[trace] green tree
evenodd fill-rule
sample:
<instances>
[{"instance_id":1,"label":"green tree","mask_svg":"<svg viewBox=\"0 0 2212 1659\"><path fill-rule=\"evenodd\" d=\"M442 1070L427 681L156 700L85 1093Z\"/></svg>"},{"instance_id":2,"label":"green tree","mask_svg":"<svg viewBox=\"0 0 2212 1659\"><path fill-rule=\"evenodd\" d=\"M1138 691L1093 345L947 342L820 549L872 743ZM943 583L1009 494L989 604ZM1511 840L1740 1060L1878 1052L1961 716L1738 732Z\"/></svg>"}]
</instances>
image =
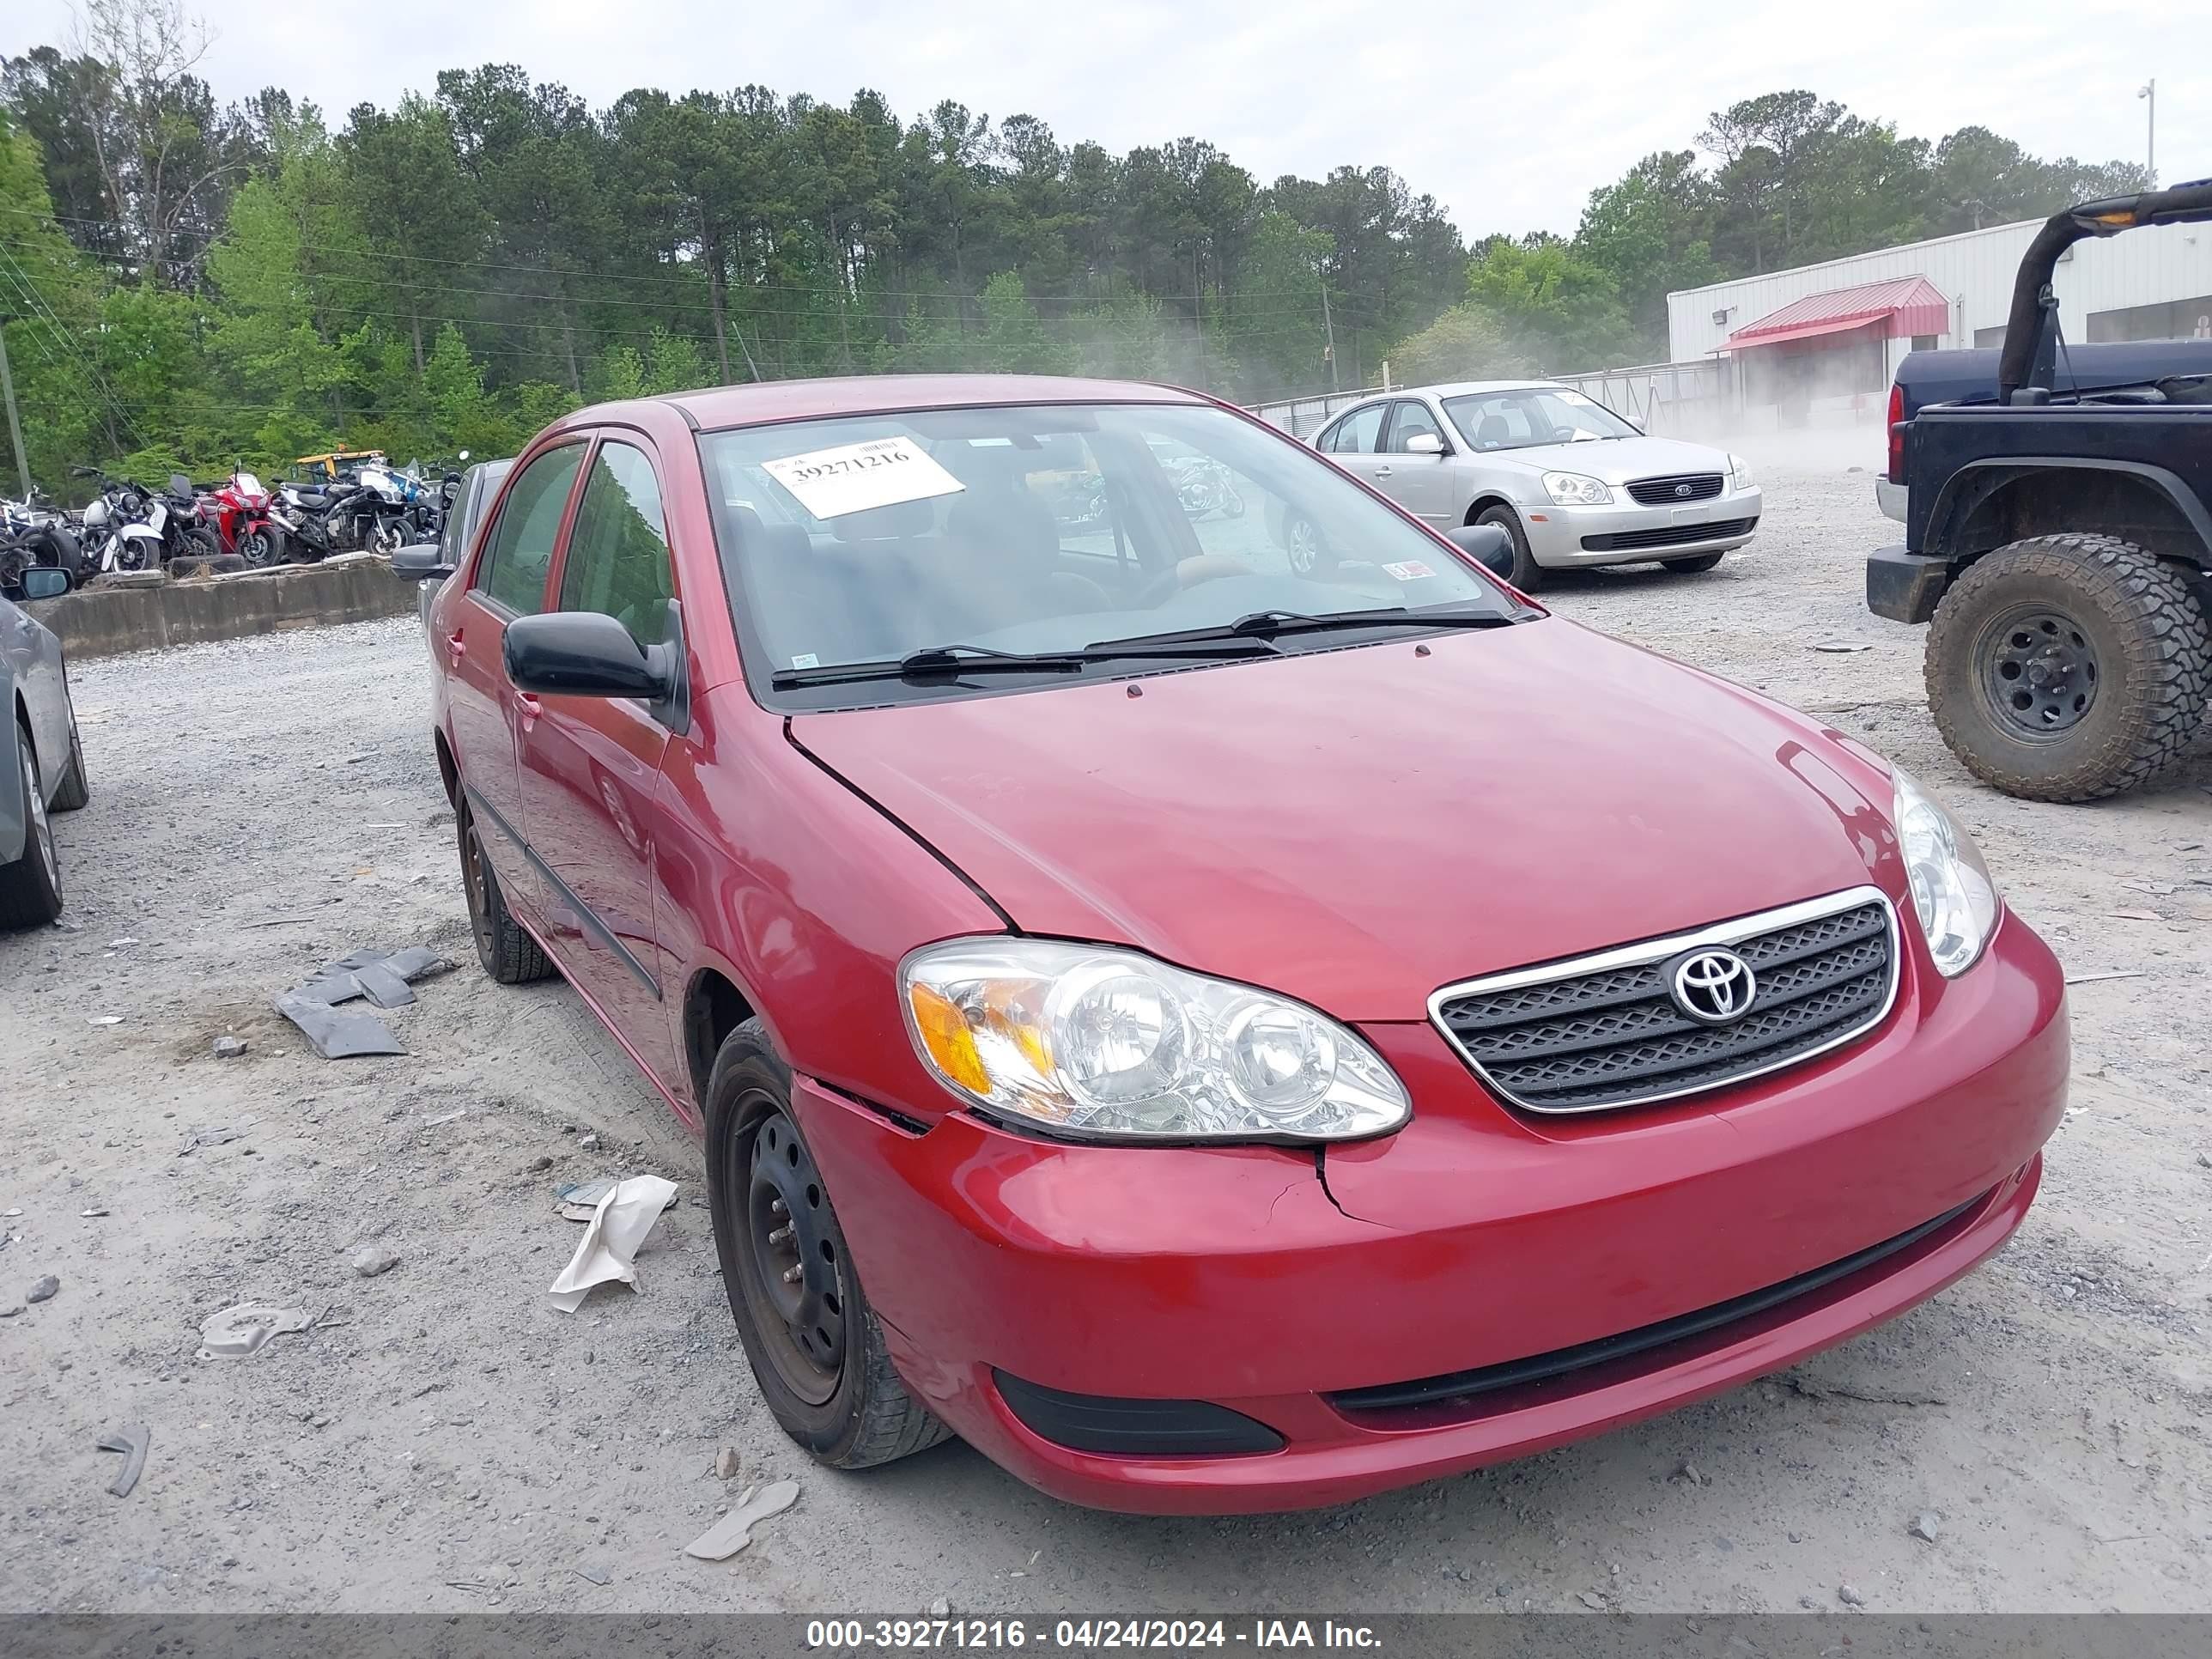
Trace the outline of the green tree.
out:
<instances>
[{"instance_id":1,"label":"green tree","mask_svg":"<svg viewBox=\"0 0 2212 1659\"><path fill-rule=\"evenodd\" d=\"M1534 360L1549 373L1573 372L1622 362L1635 337L1613 274L1559 237L1536 234L1517 242L1499 236L1487 242L1468 267L1468 299L1495 319L1508 347Z\"/></svg>"},{"instance_id":2,"label":"green tree","mask_svg":"<svg viewBox=\"0 0 2212 1659\"><path fill-rule=\"evenodd\" d=\"M1668 339L1667 294L1717 281L1723 275L1709 246L1715 198L1711 180L1698 170L1692 150L1656 152L1640 160L1617 183L1593 191L1573 243L1577 255L1613 276L1633 333L1632 353L1646 361L1664 356Z\"/></svg>"},{"instance_id":3,"label":"green tree","mask_svg":"<svg viewBox=\"0 0 2212 1659\"><path fill-rule=\"evenodd\" d=\"M1527 355L1511 344L1498 319L1480 306L1468 302L1448 310L1428 326L1398 342L1388 354L1393 377L1398 383L1417 385L1467 380L1509 379L1529 374L1536 366Z\"/></svg>"}]
</instances>

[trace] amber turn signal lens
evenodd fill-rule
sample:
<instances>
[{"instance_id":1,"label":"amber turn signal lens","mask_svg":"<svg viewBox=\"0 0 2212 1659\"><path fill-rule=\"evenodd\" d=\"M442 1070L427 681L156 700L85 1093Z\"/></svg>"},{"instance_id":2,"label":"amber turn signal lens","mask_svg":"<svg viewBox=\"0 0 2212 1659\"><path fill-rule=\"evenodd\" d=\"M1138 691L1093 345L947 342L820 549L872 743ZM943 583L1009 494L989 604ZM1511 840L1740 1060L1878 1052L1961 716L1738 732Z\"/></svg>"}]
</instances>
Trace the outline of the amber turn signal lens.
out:
<instances>
[{"instance_id":1,"label":"amber turn signal lens","mask_svg":"<svg viewBox=\"0 0 2212 1659\"><path fill-rule=\"evenodd\" d=\"M911 982L908 994L916 1030L933 1063L948 1079L981 1096L988 1094L992 1081L977 1052L971 1032L962 1012L951 1000L930 986Z\"/></svg>"}]
</instances>

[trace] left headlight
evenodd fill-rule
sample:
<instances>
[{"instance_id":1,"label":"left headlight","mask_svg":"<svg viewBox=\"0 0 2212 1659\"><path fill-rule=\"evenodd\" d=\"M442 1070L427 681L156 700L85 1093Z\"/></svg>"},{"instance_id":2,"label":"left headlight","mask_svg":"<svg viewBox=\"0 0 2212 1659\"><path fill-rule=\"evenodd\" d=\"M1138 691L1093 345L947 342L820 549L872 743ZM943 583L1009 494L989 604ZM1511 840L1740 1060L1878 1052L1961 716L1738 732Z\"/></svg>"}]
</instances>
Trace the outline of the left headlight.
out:
<instances>
[{"instance_id":1,"label":"left headlight","mask_svg":"<svg viewBox=\"0 0 2212 1659\"><path fill-rule=\"evenodd\" d=\"M990 1111L1072 1136L1184 1140L1330 1140L1371 1136L1396 1128L1411 1115L1408 1094L1382 1060L1353 1031L1307 1006L1250 987L1192 974L1129 951L1047 940L979 938L922 948L900 967L900 995L909 1033L922 1059L954 1091Z\"/></svg>"},{"instance_id":2,"label":"left headlight","mask_svg":"<svg viewBox=\"0 0 2212 1659\"><path fill-rule=\"evenodd\" d=\"M1902 769L1893 765L1893 817L1905 861L1914 908L1937 969L1947 977L1957 977L1978 960L1994 930L2000 906L1994 882L1970 835L1948 809L1926 792Z\"/></svg>"},{"instance_id":3,"label":"left headlight","mask_svg":"<svg viewBox=\"0 0 2212 1659\"><path fill-rule=\"evenodd\" d=\"M1756 480L1749 461L1741 455L1730 452L1729 458L1729 467L1734 489L1749 488Z\"/></svg>"}]
</instances>

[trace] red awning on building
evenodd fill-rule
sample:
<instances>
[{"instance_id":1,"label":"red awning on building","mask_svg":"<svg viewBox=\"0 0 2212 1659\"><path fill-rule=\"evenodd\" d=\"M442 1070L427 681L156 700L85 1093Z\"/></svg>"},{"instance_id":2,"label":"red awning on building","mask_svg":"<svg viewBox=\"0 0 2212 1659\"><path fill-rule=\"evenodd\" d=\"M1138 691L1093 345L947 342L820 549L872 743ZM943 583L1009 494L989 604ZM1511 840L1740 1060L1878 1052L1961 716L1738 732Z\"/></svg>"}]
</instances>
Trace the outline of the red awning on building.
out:
<instances>
[{"instance_id":1,"label":"red awning on building","mask_svg":"<svg viewBox=\"0 0 2212 1659\"><path fill-rule=\"evenodd\" d=\"M1927 278L1917 276L1809 295L1733 331L1722 350L1733 350L1858 329L1880 329L1883 338L1947 333L1950 325L1950 303Z\"/></svg>"}]
</instances>

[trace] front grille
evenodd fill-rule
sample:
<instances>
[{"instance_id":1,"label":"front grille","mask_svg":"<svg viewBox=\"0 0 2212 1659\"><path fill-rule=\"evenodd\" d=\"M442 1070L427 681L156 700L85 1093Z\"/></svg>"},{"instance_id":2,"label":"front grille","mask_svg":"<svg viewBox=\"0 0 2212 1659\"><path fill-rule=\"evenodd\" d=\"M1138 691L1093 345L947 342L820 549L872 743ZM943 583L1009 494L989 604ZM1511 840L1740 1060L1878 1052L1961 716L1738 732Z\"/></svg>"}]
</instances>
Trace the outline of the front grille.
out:
<instances>
[{"instance_id":1,"label":"front grille","mask_svg":"<svg viewBox=\"0 0 2212 1659\"><path fill-rule=\"evenodd\" d=\"M1479 1402L1486 1409L1512 1409L1536 1402L1526 1391L1601 1367L1638 1358L1644 1372L1660 1368L1675 1357L1684 1345L1704 1336L1726 1341L1730 1328L1760 1315L1787 1310L1856 1273L1917 1246L1987 1201L1986 1193L1911 1230L1833 1262L1743 1296L1633 1330L1521 1359L1437 1376L1357 1389L1323 1395L1328 1403L1347 1414L1425 1407L1459 1407L1458 1416ZM1502 1401L1495 1397L1508 1390L1516 1392Z\"/></svg>"},{"instance_id":2,"label":"front grille","mask_svg":"<svg viewBox=\"0 0 2212 1659\"><path fill-rule=\"evenodd\" d=\"M1722 493L1723 477L1717 474L1692 474L1633 480L1625 486L1635 501L1644 505L1671 505L1710 499Z\"/></svg>"},{"instance_id":3,"label":"front grille","mask_svg":"<svg viewBox=\"0 0 2212 1659\"><path fill-rule=\"evenodd\" d=\"M1745 535L1756 529L1757 518L1683 525L1674 525L1616 532L1583 536L1581 539L1582 549L1590 551L1626 550L1672 546L1690 543Z\"/></svg>"},{"instance_id":4,"label":"front grille","mask_svg":"<svg viewBox=\"0 0 2212 1659\"><path fill-rule=\"evenodd\" d=\"M1531 1111L1571 1114L1653 1102L1743 1080L1831 1049L1870 1030L1887 1012L1897 982L1896 934L1891 906L1877 889L1862 888L1696 933L1445 988L1431 999L1432 1018L1469 1066L1509 1103ZM1668 964L1687 950L1716 945L1731 947L1753 969L1757 988L1748 1012L1729 1024L1701 1024L1678 1008L1668 988Z\"/></svg>"}]
</instances>

